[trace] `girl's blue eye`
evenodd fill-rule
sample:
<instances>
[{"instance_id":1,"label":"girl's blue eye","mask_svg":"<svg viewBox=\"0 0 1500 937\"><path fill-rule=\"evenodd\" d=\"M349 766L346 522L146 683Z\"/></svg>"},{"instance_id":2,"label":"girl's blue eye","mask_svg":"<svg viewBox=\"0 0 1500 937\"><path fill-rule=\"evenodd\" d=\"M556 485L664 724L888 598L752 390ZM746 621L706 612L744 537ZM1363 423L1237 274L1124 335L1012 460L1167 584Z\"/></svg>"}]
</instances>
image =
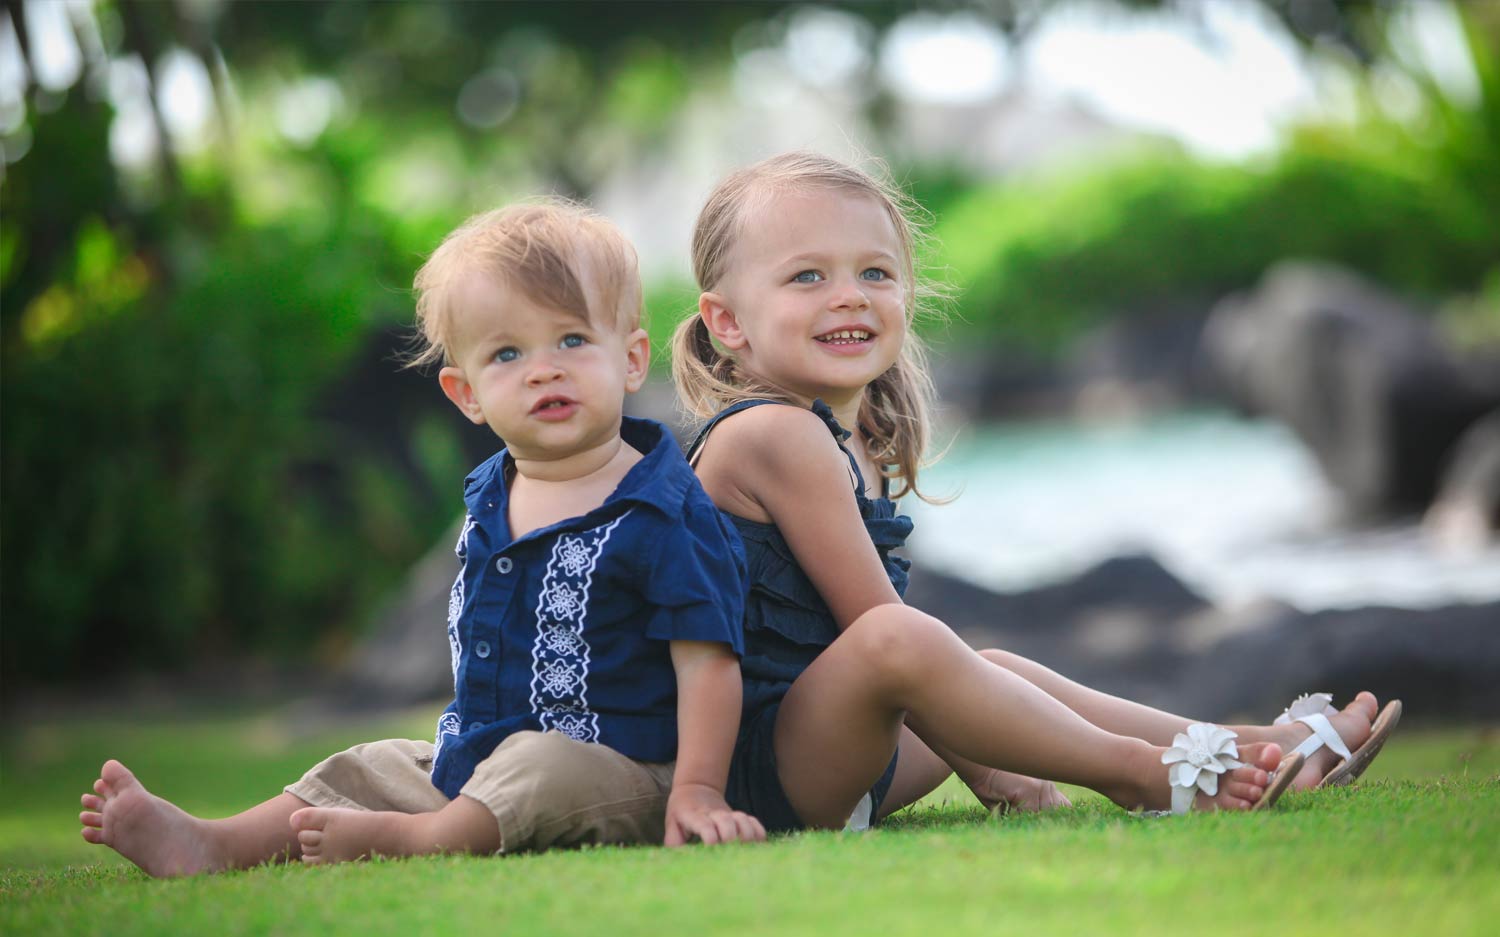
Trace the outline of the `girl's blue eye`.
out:
<instances>
[{"instance_id":1,"label":"girl's blue eye","mask_svg":"<svg viewBox=\"0 0 1500 937\"><path fill-rule=\"evenodd\" d=\"M813 283L822 280L822 275L816 271L811 270L807 270L797 273L792 279L793 282L802 283Z\"/></svg>"},{"instance_id":2,"label":"girl's blue eye","mask_svg":"<svg viewBox=\"0 0 1500 937\"><path fill-rule=\"evenodd\" d=\"M585 337L578 334L574 333L564 336L561 342L561 346L567 348L575 348L583 346L587 341Z\"/></svg>"},{"instance_id":3,"label":"girl's blue eye","mask_svg":"<svg viewBox=\"0 0 1500 937\"><path fill-rule=\"evenodd\" d=\"M863 271L860 275L862 279L872 281L879 281L888 279L888 275L884 270L877 268L870 268Z\"/></svg>"},{"instance_id":4,"label":"girl's blue eye","mask_svg":"<svg viewBox=\"0 0 1500 937\"><path fill-rule=\"evenodd\" d=\"M516 360L520 354L519 350L514 347L507 346L498 350L494 356L495 360L501 362L508 362Z\"/></svg>"}]
</instances>

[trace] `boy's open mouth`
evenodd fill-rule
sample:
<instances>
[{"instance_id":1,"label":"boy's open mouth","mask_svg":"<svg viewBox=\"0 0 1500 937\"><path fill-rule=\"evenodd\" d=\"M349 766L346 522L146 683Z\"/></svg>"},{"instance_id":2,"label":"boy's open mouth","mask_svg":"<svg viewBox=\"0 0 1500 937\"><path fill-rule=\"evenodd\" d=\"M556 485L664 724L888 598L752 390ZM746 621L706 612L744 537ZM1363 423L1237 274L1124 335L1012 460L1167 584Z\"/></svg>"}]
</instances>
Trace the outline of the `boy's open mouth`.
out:
<instances>
[{"instance_id":1,"label":"boy's open mouth","mask_svg":"<svg viewBox=\"0 0 1500 937\"><path fill-rule=\"evenodd\" d=\"M870 331L858 328L836 330L822 335L816 336L815 340L825 344L854 344L868 341L874 336Z\"/></svg>"},{"instance_id":2,"label":"boy's open mouth","mask_svg":"<svg viewBox=\"0 0 1500 937\"><path fill-rule=\"evenodd\" d=\"M534 405L530 412L535 415L560 415L575 405L574 401L564 397L554 396L543 398Z\"/></svg>"}]
</instances>

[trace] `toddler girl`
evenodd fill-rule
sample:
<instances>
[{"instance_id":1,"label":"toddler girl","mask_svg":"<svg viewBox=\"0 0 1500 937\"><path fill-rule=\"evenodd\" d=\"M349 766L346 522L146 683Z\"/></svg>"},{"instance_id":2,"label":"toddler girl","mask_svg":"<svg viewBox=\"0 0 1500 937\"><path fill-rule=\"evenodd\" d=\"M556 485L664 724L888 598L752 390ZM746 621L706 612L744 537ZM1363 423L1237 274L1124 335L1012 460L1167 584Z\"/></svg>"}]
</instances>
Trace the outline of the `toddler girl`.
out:
<instances>
[{"instance_id":1,"label":"toddler girl","mask_svg":"<svg viewBox=\"0 0 1500 937\"><path fill-rule=\"evenodd\" d=\"M793 153L768 160L729 176L711 194L694 228L693 259L701 293L698 314L681 324L674 339L674 375L684 407L707 421L690 453L702 483L745 540L751 583L746 612L745 703L727 794L730 804L758 816L769 830L863 825L921 797L955 769L986 804L1022 797L1043 808L1061 799L1025 775L1088 786L1126 809L1248 808L1269 805L1289 785L1311 787L1334 765L1334 750L1289 758L1273 778L1283 751L1315 732L1335 750L1369 739L1376 699L1364 692L1342 712L1317 713L1312 722L1223 730L1079 686L1038 664L1001 651L973 652L941 622L901 603L908 563L891 554L910 534L911 520L896 514L892 498L917 491L918 464L927 442L931 386L922 349L909 327L925 291L914 270L916 228L908 198L860 170L817 155Z\"/></svg>"}]
</instances>

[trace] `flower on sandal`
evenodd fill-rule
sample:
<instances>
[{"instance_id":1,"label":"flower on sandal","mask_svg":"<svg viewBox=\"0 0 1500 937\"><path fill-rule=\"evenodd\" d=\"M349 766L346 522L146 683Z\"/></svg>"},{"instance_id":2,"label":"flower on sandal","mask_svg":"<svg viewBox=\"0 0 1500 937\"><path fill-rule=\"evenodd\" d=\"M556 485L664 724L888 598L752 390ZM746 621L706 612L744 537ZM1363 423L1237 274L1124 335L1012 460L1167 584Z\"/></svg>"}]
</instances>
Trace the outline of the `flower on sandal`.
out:
<instances>
[{"instance_id":1,"label":"flower on sandal","mask_svg":"<svg viewBox=\"0 0 1500 937\"><path fill-rule=\"evenodd\" d=\"M1161 757L1162 764L1171 765L1168 778L1172 789L1172 813L1177 814L1185 813L1190 809L1197 789L1211 797L1216 795L1219 775L1232 768L1241 767L1236 742L1237 734L1225 728L1207 723L1195 723L1188 726L1186 732L1177 734L1171 747Z\"/></svg>"},{"instance_id":2,"label":"flower on sandal","mask_svg":"<svg viewBox=\"0 0 1500 937\"><path fill-rule=\"evenodd\" d=\"M1332 694L1321 692L1307 694L1297 697L1281 715L1274 720L1273 724L1288 724L1302 717L1317 714L1328 715L1327 710L1331 708L1332 700Z\"/></svg>"}]
</instances>

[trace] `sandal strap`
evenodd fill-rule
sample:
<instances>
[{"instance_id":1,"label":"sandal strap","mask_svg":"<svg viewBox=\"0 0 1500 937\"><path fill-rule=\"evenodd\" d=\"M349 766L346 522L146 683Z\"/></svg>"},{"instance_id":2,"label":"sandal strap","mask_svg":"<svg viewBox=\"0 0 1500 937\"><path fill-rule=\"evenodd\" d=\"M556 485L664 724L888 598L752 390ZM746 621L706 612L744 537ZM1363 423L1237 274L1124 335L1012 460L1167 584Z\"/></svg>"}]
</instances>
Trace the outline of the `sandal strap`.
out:
<instances>
[{"instance_id":1,"label":"sandal strap","mask_svg":"<svg viewBox=\"0 0 1500 937\"><path fill-rule=\"evenodd\" d=\"M1324 715L1330 716L1338 714L1338 710L1332 706L1332 694L1325 692L1303 694L1298 697L1275 719L1273 724L1289 724L1300 716L1320 712Z\"/></svg>"},{"instance_id":2,"label":"sandal strap","mask_svg":"<svg viewBox=\"0 0 1500 937\"><path fill-rule=\"evenodd\" d=\"M1316 713L1298 717L1294 721L1307 725L1313 733L1293 750L1308 758L1325 745L1344 759L1348 759L1353 756L1326 716L1322 714Z\"/></svg>"},{"instance_id":3,"label":"sandal strap","mask_svg":"<svg viewBox=\"0 0 1500 937\"><path fill-rule=\"evenodd\" d=\"M1218 776L1231 769L1242 766L1234 739L1238 736L1233 731L1213 724L1195 723L1174 737L1173 745L1162 754L1161 762L1169 766L1168 779L1171 790L1171 813L1176 814L1186 813L1193 805L1196 792L1200 790L1212 797L1218 792Z\"/></svg>"}]
</instances>

